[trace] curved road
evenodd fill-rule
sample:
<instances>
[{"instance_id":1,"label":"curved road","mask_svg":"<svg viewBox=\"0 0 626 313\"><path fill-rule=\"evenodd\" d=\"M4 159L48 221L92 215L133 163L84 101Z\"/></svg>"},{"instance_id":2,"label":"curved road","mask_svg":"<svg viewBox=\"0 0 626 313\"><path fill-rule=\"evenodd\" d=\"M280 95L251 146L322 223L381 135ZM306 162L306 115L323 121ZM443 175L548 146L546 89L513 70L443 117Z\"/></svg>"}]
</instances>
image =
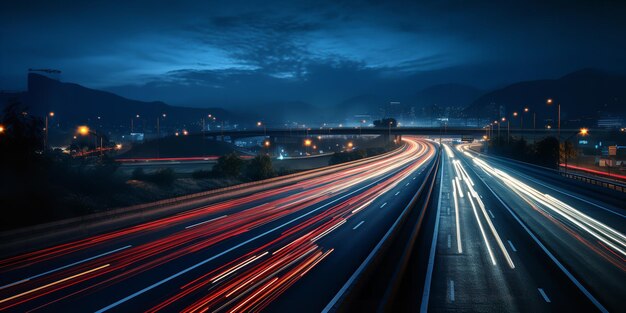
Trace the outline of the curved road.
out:
<instances>
[{"instance_id":1,"label":"curved road","mask_svg":"<svg viewBox=\"0 0 626 313\"><path fill-rule=\"evenodd\" d=\"M406 137L402 148L387 154L307 174L287 185L283 185L198 208L165 218L0 260L0 311L111 312L159 311L170 312L239 312L255 310L313 312L321 311L380 240L422 183L427 167L434 165L435 146L427 141Z\"/></svg>"}]
</instances>

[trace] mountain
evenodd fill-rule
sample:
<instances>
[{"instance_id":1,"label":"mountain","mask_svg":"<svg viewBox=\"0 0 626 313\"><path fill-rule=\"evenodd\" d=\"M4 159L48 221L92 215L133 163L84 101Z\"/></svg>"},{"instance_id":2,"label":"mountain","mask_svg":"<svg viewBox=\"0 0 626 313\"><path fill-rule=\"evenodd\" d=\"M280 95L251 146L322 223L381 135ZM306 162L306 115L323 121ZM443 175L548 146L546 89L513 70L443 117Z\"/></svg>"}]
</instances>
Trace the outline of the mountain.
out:
<instances>
[{"instance_id":1,"label":"mountain","mask_svg":"<svg viewBox=\"0 0 626 313\"><path fill-rule=\"evenodd\" d=\"M556 111L555 104L561 104L561 120L588 119L594 119L605 116L626 116L626 77L593 69L584 69L566 75L558 79L528 81L516 83L485 94L474 101L464 112L467 116L497 118L501 116L509 116L513 112L528 107L529 111L537 114L537 120L556 118ZM548 107L546 99L553 99L553 104Z\"/></svg>"},{"instance_id":2,"label":"mountain","mask_svg":"<svg viewBox=\"0 0 626 313\"><path fill-rule=\"evenodd\" d=\"M174 124L183 126L199 122L201 118L211 114L221 120L236 120L240 122L249 117L237 116L221 108L189 108L172 106L159 101L147 102L128 99L109 92L90 89L77 84L62 82L31 72L28 76L28 88L26 92L10 94L2 94L0 101L4 104L10 98L17 98L27 106L31 114L43 116L52 110L58 118L69 127L73 127L79 124L88 123L100 117L102 123L110 125L126 126L132 118L139 114L141 118L151 124L162 114L167 114L167 120Z\"/></svg>"},{"instance_id":3,"label":"mountain","mask_svg":"<svg viewBox=\"0 0 626 313\"><path fill-rule=\"evenodd\" d=\"M439 84L420 90L415 96L415 103L417 107L423 107L433 105L435 104L441 107L466 107L484 93L484 91L471 86L459 84Z\"/></svg>"}]
</instances>

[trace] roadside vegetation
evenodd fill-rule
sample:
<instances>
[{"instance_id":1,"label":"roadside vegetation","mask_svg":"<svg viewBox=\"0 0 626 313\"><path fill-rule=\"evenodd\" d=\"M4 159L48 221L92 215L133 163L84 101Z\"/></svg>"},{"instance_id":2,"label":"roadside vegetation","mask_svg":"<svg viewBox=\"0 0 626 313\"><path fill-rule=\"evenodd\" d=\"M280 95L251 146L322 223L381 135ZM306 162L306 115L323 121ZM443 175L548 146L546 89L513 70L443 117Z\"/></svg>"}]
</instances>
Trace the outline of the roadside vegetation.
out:
<instances>
[{"instance_id":1,"label":"roadside vegetation","mask_svg":"<svg viewBox=\"0 0 626 313\"><path fill-rule=\"evenodd\" d=\"M558 168L559 161L559 154L564 160L566 150L570 159L576 156L575 148L573 149L570 142L567 142L568 147L562 142L560 146L556 137L547 137L534 143L530 144L526 140L518 138L510 138L509 142L504 138L494 137L489 143L489 153L530 163L554 169Z\"/></svg>"}]
</instances>

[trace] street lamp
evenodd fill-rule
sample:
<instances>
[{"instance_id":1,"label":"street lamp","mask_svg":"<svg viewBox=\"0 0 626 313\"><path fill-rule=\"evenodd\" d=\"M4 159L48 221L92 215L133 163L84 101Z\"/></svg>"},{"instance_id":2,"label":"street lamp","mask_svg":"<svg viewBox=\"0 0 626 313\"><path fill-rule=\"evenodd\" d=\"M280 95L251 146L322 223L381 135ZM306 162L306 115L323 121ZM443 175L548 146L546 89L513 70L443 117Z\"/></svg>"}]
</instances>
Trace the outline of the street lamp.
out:
<instances>
[{"instance_id":1,"label":"street lamp","mask_svg":"<svg viewBox=\"0 0 626 313\"><path fill-rule=\"evenodd\" d=\"M561 120L560 115L560 104L557 104L557 125L558 129L557 138L560 138L560 124ZM553 99L550 98L546 100L547 105L552 105L553 103Z\"/></svg>"},{"instance_id":2,"label":"street lamp","mask_svg":"<svg viewBox=\"0 0 626 313\"><path fill-rule=\"evenodd\" d=\"M5 131L5 127L2 125L0 125L0 134L3 134Z\"/></svg>"},{"instance_id":3,"label":"street lamp","mask_svg":"<svg viewBox=\"0 0 626 313\"><path fill-rule=\"evenodd\" d=\"M565 163L565 170L567 173L568 167L568 154L569 150L568 141L574 136L579 135L584 136L588 135L588 129L586 128L581 128L578 133L574 133L565 139L564 143ZM559 151L560 153L560 148Z\"/></svg>"},{"instance_id":4,"label":"street lamp","mask_svg":"<svg viewBox=\"0 0 626 313\"><path fill-rule=\"evenodd\" d=\"M79 126L77 130L77 131L80 135L85 136L89 134L90 132L90 130L88 126Z\"/></svg>"},{"instance_id":5,"label":"street lamp","mask_svg":"<svg viewBox=\"0 0 626 313\"><path fill-rule=\"evenodd\" d=\"M188 135L188 131L187 130L183 130L183 135L186 136Z\"/></svg>"},{"instance_id":6,"label":"street lamp","mask_svg":"<svg viewBox=\"0 0 626 313\"><path fill-rule=\"evenodd\" d=\"M48 138L49 118L50 118L54 117L55 113L51 111L45 117L45 127L44 146L44 151L47 150L48 144Z\"/></svg>"}]
</instances>

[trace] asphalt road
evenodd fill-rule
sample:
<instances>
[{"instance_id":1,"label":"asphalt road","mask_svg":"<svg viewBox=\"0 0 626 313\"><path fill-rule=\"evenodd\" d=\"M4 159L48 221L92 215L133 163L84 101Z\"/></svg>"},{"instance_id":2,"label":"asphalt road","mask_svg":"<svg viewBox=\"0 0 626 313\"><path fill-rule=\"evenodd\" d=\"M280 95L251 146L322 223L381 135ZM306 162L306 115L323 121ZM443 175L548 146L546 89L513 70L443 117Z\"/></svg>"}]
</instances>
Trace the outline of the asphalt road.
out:
<instances>
[{"instance_id":1,"label":"asphalt road","mask_svg":"<svg viewBox=\"0 0 626 313\"><path fill-rule=\"evenodd\" d=\"M170 312L269 310L279 312L318 312L322 310L383 236L419 187L427 168L434 163L435 147L430 142L406 137L406 146L398 151L353 164L331 174L316 176L284 186L194 209L169 217L0 260L0 311L109 312L163 311Z\"/></svg>"},{"instance_id":2,"label":"asphalt road","mask_svg":"<svg viewBox=\"0 0 626 313\"><path fill-rule=\"evenodd\" d=\"M448 146L444 155L442 185L438 228L432 257L433 263L422 296L421 311L446 312L454 311L489 312L565 312L624 311L624 297L626 293L626 224L625 207L612 205L613 201L600 194L590 197L557 180L547 181L534 176L528 166L484 157L467 150L465 144L454 148Z\"/></svg>"}]
</instances>

